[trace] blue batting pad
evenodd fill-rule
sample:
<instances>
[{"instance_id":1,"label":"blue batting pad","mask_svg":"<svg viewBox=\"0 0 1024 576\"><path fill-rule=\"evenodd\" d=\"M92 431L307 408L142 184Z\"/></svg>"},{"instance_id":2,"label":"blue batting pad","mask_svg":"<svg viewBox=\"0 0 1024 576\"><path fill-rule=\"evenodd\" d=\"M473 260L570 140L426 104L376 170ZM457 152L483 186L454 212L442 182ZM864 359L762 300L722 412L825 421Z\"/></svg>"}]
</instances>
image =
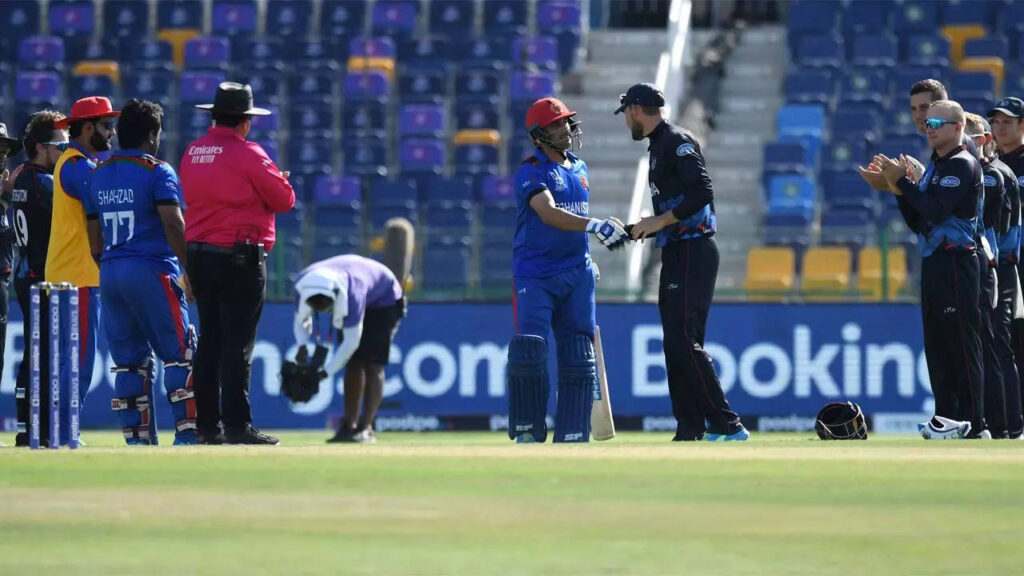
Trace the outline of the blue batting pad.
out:
<instances>
[{"instance_id":1,"label":"blue batting pad","mask_svg":"<svg viewBox=\"0 0 1024 576\"><path fill-rule=\"evenodd\" d=\"M556 431L554 442L588 442L590 434L590 418L593 399L593 385L597 378L595 355L592 341L588 335L579 334L558 338L559 374L559 381L556 405Z\"/></svg>"},{"instance_id":2,"label":"blue batting pad","mask_svg":"<svg viewBox=\"0 0 1024 576\"><path fill-rule=\"evenodd\" d=\"M549 389L547 366L547 345L544 338L532 335L515 335L509 345L508 358L508 387L509 409L508 433L511 440L522 434L530 433L537 442L544 442L548 433L545 420Z\"/></svg>"}]
</instances>

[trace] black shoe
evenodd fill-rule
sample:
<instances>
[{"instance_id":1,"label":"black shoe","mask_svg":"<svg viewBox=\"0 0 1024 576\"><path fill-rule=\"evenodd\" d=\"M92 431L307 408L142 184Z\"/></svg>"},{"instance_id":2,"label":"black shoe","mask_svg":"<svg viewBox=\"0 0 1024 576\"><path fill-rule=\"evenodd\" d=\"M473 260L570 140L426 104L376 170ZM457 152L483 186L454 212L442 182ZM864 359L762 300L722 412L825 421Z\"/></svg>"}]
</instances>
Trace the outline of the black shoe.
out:
<instances>
[{"instance_id":1,"label":"black shoe","mask_svg":"<svg viewBox=\"0 0 1024 576\"><path fill-rule=\"evenodd\" d=\"M16 433L15 440L15 447L29 447L29 437L26 432Z\"/></svg>"},{"instance_id":2,"label":"black shoe","mask_svg":"<svg viewBox=\"0 0 1024 576\"><path fill-rule=\"evenodd\" d=\"M702 434L694 436L683 435L683 434L677 432L672 439L673 442L679 442L700 441L704 439L704 435Z\"/></svg>"},{"instance_id":3,"label":"black shoe","mask_svg":"<svg viewBox=\"0 0 1024 576\"><path fill-rule=\"evenodd\" d=\"M224 432L218 428L216 431L206 432L197 432L196 436L199 444L202 445L221 445L226 443L226 438Z\"/></svg>"},{"instance_id":4,"label":"black shoe","mask_svg":"<svg viewBox=\"0 0 1024 576\"><path fill-rule=\"evenodd\" d=\"M358 430L355 428L348 428L342 425L338 430L334 436L326 440L327 443L353 443L357 442L356 437Z\"/></svg>"},{"instance_id":5,"label":"black shoe","mask_svg":"<svg viewBox=\"0 0 1024 576\"><path fill-rule=\"evenodd\" d=\"M241 431L227 431L225 434L226 444L232 444L259 445L276 445L280 443L279 439L261 432L250 424L247 424Z\"/></svg>"}]
</instances>

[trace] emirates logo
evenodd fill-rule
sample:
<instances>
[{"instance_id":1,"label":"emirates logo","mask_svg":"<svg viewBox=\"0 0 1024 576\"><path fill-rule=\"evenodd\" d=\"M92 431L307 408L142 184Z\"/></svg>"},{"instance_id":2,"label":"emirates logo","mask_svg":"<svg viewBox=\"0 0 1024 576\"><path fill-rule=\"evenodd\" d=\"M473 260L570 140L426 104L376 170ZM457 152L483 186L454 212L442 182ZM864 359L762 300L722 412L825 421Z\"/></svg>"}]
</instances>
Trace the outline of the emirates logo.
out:
<instances>
[{"instance_id":1,"label":"emirates logo","mask_svg":"<svg viewBox=\"0 0 1024 576\"><path fill-rule=\"evenodd\" d=\"M552 100L550 103L550 110L553 114L557 115L562 114L565 110L563 106L560 102L556 100Z\"/></svg>"}]
</instances>

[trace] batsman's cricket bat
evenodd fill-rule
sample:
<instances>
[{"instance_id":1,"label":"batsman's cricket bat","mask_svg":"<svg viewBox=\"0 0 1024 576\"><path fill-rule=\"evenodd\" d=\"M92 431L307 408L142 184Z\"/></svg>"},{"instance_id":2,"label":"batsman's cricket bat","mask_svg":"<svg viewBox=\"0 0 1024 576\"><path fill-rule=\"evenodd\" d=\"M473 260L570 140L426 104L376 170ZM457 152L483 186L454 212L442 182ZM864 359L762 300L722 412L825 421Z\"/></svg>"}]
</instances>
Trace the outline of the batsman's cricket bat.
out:
<instances>
[{"instance_id":1,"label":"batsman's cricket bat","mask_svg":"<svg viewBox=\"0 0 1024 576\"><path fill-rule=\"evenodd\" d=\"M615 430L607 382L603 349L599 326L595 331L595 351L598 376L598 381L595 385L591 416L591 432L594 440L602 441L611 439L615 437Z\"/></svg>"}]
</instances>

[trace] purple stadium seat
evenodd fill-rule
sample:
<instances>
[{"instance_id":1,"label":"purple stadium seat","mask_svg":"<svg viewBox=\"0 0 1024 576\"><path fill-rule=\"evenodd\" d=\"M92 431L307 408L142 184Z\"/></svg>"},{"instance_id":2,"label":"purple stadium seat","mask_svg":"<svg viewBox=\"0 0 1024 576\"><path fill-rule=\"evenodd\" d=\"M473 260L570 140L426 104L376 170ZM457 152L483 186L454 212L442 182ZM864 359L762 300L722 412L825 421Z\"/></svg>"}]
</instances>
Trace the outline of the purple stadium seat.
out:
<instances>
[{"instance_id":1,"label":"purple stadium seat","mask_svg":"<svg viewBox=\"0 0 1024 576\"><path fill-rule=\"evenodd\" d=\"M260 116L252 116L251 130L258 133L277 132L280 128L280 111L278 105L268 104L262 104L261 106L272 112L270 115ZM256 139L261 139L257 137Z\"/></svg>"},{"instance_id":2,"label":"purple stadium seat","mask_svg":"<svg viewBox=\"0 0 1024 576\"><path fill-rule=\"evenodd\" d=\"M581 25L581 8L579 2L560 0L554 1L540 1L537 6L537 28L541 31L559 30L566 28L580 29Z\"/></svg>"},{"instance_id":3,"label":"purple stadium seat","mask_svg":"<svg viewBox=\"0 0 1024 576\"><path fill-rule=\"evenodd\" d=\"M445 128L445 114L443 106L435 105L412 104L402 106L399 117L399 137L416 136L426 136L439 138L443 135Z\"/></svg>"},{"instance_id":4,"label":"purple stadium seat","mask_svg":"<svg viewBox=\"0 0 1024 576\"><path fill-rule=\"evenodd\" d=\"M482 186L482 201L486 204L494 204L515 203L515 187L513 178L504 176L492 175L484 179Z\"/></svg>"},{"instance_id":5,"label":"purple stadium seat","mask_svg":"<svg viewBox=\"0 0 1024 576\"><path fill-rule=\"evenodd\" d=\"M471 201L473 198L473 183L471 178L459 175L450 177L438 177L431 180L425 190L425 198L428 202L439 201Z\"/></svg>"},{"instance_id":6,"label":"purple stadium seat","mask_svg":"<svg viewBox=\"0 0 1024 576\"><path fill-rule=\"evenodd\" d=\"M65 57L64 41L58 36L30 36L21 41L18 52L19 65L23 67L32 67L49 68L63 65Z\"/></svg>"},{"instance_id":7,"label":"purple stadium seat","mask_svg":"<svg viewBox=\"0 0 1024 576\"><path fill-rule=\"evenodd\" d=\"M371 29L376 34L404 37L412 35L415 30L419 14L420 3L415 0L376 0L373 5L371 19Z\"/></svg>"},{"instance_id":8,"label":"purple stadium seat","mask_svg":"<svg viewBox=\"0 0 1024 576\"><path fill-rule=\"evenodd\" d=\"M10 54L16 52L21 40L26 37L40 33L40 17L41 3L36 0L13 0L3 3L3 10L0 10L0 28L5 32L0 37L0 50L4 54ZM6 61L9 57L0 59Z\"/></svg>"},{"instance_id":9,"label":"purple stadium seat","mask_svg":"<svg viewBox=\"0 0 1024 576\"><path fill-rule=\"evenodd\" d=\"M555 78L553 74L545 72L515 72L510 75L510 100L514 102L534 101L539 98L555 94Z\"/></svg>"},{"instance_id":10,"label":"purple stadium seat","mask_svg":"<svg viewBox=\"0 0 1024 576\"><path fill-rule=\"evenodd\" d=\"M315 185L314 199L317 205L358 205L361 201L361 180L355 176L327 176L319 178Z\"/></svg>"},{"instance_id":11,"label":"purple stadium seat","mask_svg":"<svg viewBox=\"0 0 1024 576\"><path fill-rule=\"evenodd\" d=\"M394 206L404 206L415 207L418 199L417 181L409 178L400 178L396 180L381 179L372 182L369 189L368 198L373 208L389 205Z\"/></svg>"},{"instance_id":12,"label":"purple stadium seat","mask_svg":"<svg viewBox=\"0 0 1024 576\"><path fill-rule=\"evenodd\" d=\"M185 43L184 54L185 67L191 69L227 69L231 59L231 49L229 39L224 37L201 36L190 39Z\"/></svg>"},{"instance_id":13,"label":"purple stadium seat","mask_svg":"<svg viewBox=\"0 0 1024 576\"><path fill-rule=\"evenodd\" d=\"M304 37L309 33L310 29L311 16L313 12L313 0L269 0L267 4L266 21L266 33L269 35L285 37Z\"/></svg>"},{"instance_id":14,"label":"purple stadium seat","mask_svg":"<svg viewBox=\"0 0 1024 576\"><path fill-rule=\"evenodd\" d=\"M443 142L433 139L415 138L403 140L399 146L399 162L403 172L435 172L440 173L444 168L446 161L446 150Z\"/></svg>"},{"instance_id":15,"label":"purple stadium seat","mask_svg":"<svg viewBox=\"0 0 1024 576\"><path fill-rule=\"evenodd\" d=\"M527 63L535 64L542 69L553 70L558 69L559 51L558 43L555 38L547 36L539 36L535 37L519 37L514 40L511 52L512 63L518 67L523 67Z\"/></svg>"},{"instance_id":16,"label":"purple stadium seat","mask_svg":"<svg viewBox=\"0 0 1024 576\"><path fill-rule=\"evenodd\" d=\"M15 79L15 102L54 102L59 100L61 85L60 77L56 74L51 72L19 72Z\"/></svg>"},{"instance_id":17,"label":"purple stadium seat","mask_svg":"<svg viewBox=\"0 0 1024 576\"><path fill-rule=\"evenodd\" d=\"M212 12L211 27L212 33L230 36L249 36L254 35L257 27L256 19L257 13L255 2L249 1L223 1L219 0L214 2Z\"/></svg>"},{"instance_id":18,"label":"purple stadium seat","mask_svg":"<svg viewBox=\"0 0 1024 576\"><path fill-rule=\"evenodd\" d=\"M378 57L391 58L395 58L396 54L396 49L394 41L390 38L385 36L360 36L351 39L349 43L349 56Z\"/></svg>"},{"instance_id":19,"label":"purple stadium seat","mask_svg":"<svg viewBox=\"0 0 1024 576\"><path fill-rule=\"evenodd\" d=\"M91 0L65 0L57 2L51 2L49 6L49 22L51 34L62 36L91 36L95 28L95 9Z\"/></svg>"},{"instance_id":20,"label":"purple stadium seat","mask_svg":"<svg viewBox=\"0 0 1024 576\"><path fill-rule=\"evenodd\" d=\"M348 72L344 78L343 94L346 99L353 100L366 100L383 101L387 99L389 89L388 80L384 73L377 71L364 71L362 72Z\"/></svg>"},{"instance_id":21,"label":"purple stadium seat","mask_svg":"<svg viewBox=\"0 0 1024 576\"><path fill-rule=\"evenodd\" d=\"M207 103L212 103L218 85L226 80L225 75L219 72L184 72L181 77L180 94L181 102L190 104Z\"/></svg>"}]
</instances>

